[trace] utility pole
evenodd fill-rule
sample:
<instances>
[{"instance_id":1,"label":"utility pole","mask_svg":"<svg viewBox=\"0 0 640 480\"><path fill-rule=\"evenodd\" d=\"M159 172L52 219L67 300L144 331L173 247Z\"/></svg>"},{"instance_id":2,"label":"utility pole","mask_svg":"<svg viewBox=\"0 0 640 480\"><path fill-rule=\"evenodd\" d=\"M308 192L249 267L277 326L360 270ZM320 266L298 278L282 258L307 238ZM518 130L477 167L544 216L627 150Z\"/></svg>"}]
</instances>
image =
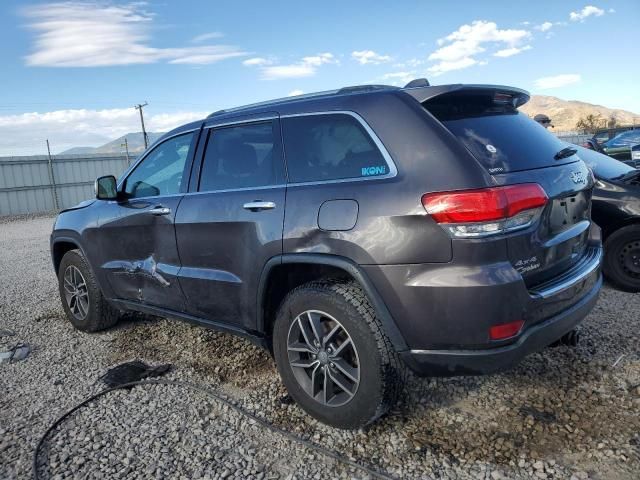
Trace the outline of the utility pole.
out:
<instances>
[{"instance_id":1,"label":"utility pole","mask_svg":"<svg viewBox=\"0 0 640 480\"><path fill-rule=\"evenodd\" d=\"M47 150L48 154L48 165L49 173L52 195L54 209L57 211L59 210L59 203L58 199L57 190L54 173L52 156L51 156L49 140L46 139Z\"/></svg>"},{"instance_id":2,"label":"utility pole","mask_svg":"<svg viewBox=\"0 0 640 480\"><path fill-rule=\"evenodd\" d=\"M141 123L145 149L148 148L148 137L145 128L143 113L143 107L147 106L148 102L146 100L144 104L138 104L133 107L140 111L139 112Z\"/></svg>"},{"instance_id":3,"label":"utility pole","mask_svg":"<svg viewBox=\"0 0 640 480\"><path fill-rule=\"evenodd\" d=\"M131 164L130 159L128 145L128 141L126 136L123 144L120 145L125 147L126 157L128 165L130 165Z\"/></svg>"}]
</instances>

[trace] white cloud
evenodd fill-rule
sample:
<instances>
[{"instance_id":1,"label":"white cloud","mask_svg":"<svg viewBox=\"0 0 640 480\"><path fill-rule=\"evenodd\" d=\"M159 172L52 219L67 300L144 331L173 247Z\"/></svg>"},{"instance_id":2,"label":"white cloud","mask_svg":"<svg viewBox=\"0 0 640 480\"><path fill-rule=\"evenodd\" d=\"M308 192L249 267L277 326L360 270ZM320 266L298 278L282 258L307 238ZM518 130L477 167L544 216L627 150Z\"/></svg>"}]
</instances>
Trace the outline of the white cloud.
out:
<instances>
[{"instance_id":1,"label":"white cloud","mask_svg":"<svg viewBox=\"0 0 640 480\"><path fill-rule=\"evenodd\" d=\"M224 34L220 32L209 32L202 34L198 35L192 39L193 44L194 43L200 43L208 40L220 38L224 37Z\"/></svg>"},{"instance_id":2,"label":"white cloud","mask_svg":"<svg viewBox=\"0 0 640 480\"><path fill-rule=\"evenodd\" d=\"M262 78L266 80L270 80L290 78L299 78L313 76L317 72L317 68L326 64L338 64L338 61L333 54L327 52L311 56L304 57L296 63L284 65L272 65L273 61L268 61L260 57L242 62L248 66L259 66L262 74Z\"/></svg>"},{"instance_id":3,"label":"white cloud","mask_svg":"<svg viewBox=\"0 0 640 480\"><path fill-rule=\"evenodd\" d=\"M546 21L541 24L534 27L535 29L540 31L545 32L549 30L553 27L553 23L548 21Z\"/></svg>"},{"instance_id":4,"label":"white cloud","mask_svg":"<svg viewBox=\"0 0 640 480\"><path fill-rule=\"evenodd\" d=\"M361 51L353 51L351 55L353 59L360 63L362 65L371 64L375 65L391 61L391 57L387 55L381 55L371 50L363 50Z\"/></svg>"},{"instance_id":5,"label":"white cloud","mask_svg":"<svg viewBox=\"0 0 640 480\"><path fill-rule=\"evenodd\" d=\"M294 89L296 90L292 90L287 96L290 96L288 97L303 95L304 93L303 91L299 89Z\"/></svg>"},{"instance_id":6,"label":"white cloud","mask_svg":"<svg viewBox=\"0 0 640 480\"><path fill-rule=\"evenodd\" d=\"M566 86L577 83L581 81L581 75L577 74L562 74L560 75L540 78L535 80L534 84L536 88L541 89L549 89L558 88Z\"/></svg>"},{"instance_id":7,"label":"white cloud","mask_svg":"<svg viewBox=\"0 0 640 480\"><path fill-rule=\"evenodd\" d=\"M271 61L267 59L260 57L255 57L242 61L243 65L248 66L256 66L267 65L271 63Z\"/></svg>"},{"instance_id":8,"label":"white cloud","mask_svg":"<svg viewBox=\"0 0 640 480\"><path fill-rule=\"evenodd\" d=\"M229 58L246 55L239 47L224 45L207 45L184 47L157 48L150 45L150 28L154 15L143 10L144 3L140 2L118 5L94 1L78 2L69 1L28 7L23 10L23 14L29 19L28 27L36 32L36 37L33 51L25 57L26 64L32 66L63 67L92 67L156 63L162 61L187 64L208 64Z\"/></svg>"},{"instance_id":9,"label":"white cloud","mask_svg":"<svg viewBox=\"0 0 640 480\"><path fill-rule=\"evenodd\" d=\"M436 41L440 48L433 52L427 59L438 62L427 70L432 74L438 75L448 71L463 69L475 65L487 64L475 57L491 47L501 46L507 48L514 48L531 36L530 31L519 29L499 29L496 23L482 20L475 20L471 25L465 24L449 35Z\"/></svg>"},{"instance_id":10,"label":"white cloud","mask_svg":"<svg viewBox=\"0 0 640 480\"><path fill-rule=\"evenodd\" d=\"M493 55L497 57L509 57L520 53L524 51L530 50L533 48L529 45L520 48L518 47L513 47L505 49L500 50L494 53Z\"/></svg>"},{"instance_id":11,"label":"white cloud","mask_svg":"<svg viewBox=\"0 0 640 480\"><path fill-rule=\"evenodd\" d=\"M586 5L581 11L577 12L570 12L570 21L583 21L590 16L594 16L598 17L604 15L605 11L599 8L592 5Z\"/></svg>"},{"instance_id":12,"label":"white cloud","mask_svg":"<svg viewBox=\"0 0 640 480\"><path fill-rule=\"evenodd\" d=\"M0 156L46 154L46 139L50 140L52 152L59 152L76 146L99 146L127 133L140 131L140 121L138 112L133 107L98 110L79 109L61 110L41 113L37 112L0 116ZM159 132L167 131L185 123L206 117L209 112L175 112L171 113L145 114L145 123L148 131Z\"/></svg>"},{"instance_id":13,"label":"white cloud","mask_svg":"<svg viewBox=\"0 0 640 480\"><path fill-rule=\"evenodd\" d=\"M389 82L393 85L403 86L412 80L419 76L416 72L410 71L403 71L399 72L395 72L384 74L382 78L385 82Z\"/></svg>"}]
</instances>

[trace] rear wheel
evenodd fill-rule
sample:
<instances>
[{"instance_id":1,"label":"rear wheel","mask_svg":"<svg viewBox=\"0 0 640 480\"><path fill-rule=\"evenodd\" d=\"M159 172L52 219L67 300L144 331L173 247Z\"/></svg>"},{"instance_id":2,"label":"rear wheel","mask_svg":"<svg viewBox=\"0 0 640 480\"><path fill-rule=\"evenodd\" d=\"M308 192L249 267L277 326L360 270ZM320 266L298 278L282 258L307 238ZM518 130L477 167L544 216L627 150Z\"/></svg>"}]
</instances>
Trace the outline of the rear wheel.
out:
<instances>
[{"instance_id":1,"label":"rear wheel","mask_svg":"<svg viewBox=\"0 0 640 480\"><path fill-rule=\"evenodd\" d=\"M289 293L280 307L274 327L273 338L274 355L282 379L290 394L305 411L324 423L341 428L357 428L373 422L387 411L396 401L402 390L406 372L406 368L393 349L363 291L353 282L327 280L307 283Z\"/></svg>"},{"instance_id":2,"label":"rear wheel","mask_svg":"<svg viewBox=\"0 0 640 480\"><path fill-rule=\"evenodd\" d=\"M630 292L636 292L640 291L640 225L631 225L618 230L609 236L604 245L605 253L604 272L607 277L614 285L622 290Z\"/></svg>"},{"instance_id":3,"label":"rear wheel","mask_svg":"<svg viewBox=\"0 0 640 480\"><path fill-rule=\"evenodd\" d=\"M59 286L61 301L67 317L74 327L80 330L92 332L108 328L118 323L119 311L110 305L103 296L87 261L80 250L71 250L64 255L61 261L58 274Z\"/></svg>"}]
</instances>

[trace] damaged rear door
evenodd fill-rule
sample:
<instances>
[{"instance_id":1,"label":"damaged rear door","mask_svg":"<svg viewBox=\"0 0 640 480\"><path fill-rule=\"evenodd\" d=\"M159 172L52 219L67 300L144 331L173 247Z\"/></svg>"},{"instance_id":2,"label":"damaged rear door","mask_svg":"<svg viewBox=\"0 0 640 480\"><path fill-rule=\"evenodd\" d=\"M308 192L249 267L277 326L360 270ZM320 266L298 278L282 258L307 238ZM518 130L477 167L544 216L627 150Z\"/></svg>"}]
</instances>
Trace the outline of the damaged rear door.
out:
<instances>
[{"instance_id":1,"label":"damaged rear door","mask_svg":"<svg viewBox=\"0 0 640 480\"><path fill-rule=\"evenodd\" d=\"M191 165L193 145L196 140L197 130L170 137L149 151L123 181L120 188L123 198L114 204L115 216L101 226L100 242L103 255L102 269L109 281L116 298L179 311L184 311L184 298L177 277L180 266L174 227L175 214L186 190Z\"/></svg>"}]
</instances>

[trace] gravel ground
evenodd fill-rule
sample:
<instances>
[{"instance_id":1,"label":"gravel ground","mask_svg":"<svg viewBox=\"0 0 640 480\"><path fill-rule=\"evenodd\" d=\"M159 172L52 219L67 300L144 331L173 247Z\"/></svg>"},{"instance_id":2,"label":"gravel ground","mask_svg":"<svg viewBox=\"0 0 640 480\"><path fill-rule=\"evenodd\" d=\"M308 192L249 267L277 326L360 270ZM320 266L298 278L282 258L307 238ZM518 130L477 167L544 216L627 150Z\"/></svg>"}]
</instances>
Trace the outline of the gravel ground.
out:
<instances>
[{"instance_id":1,"label":"gravel ground","mask_svg":"<svg viewBox=\"0 0 640 480\"><path fill-rule=\"evenodd\" d=\"M126 360L139 359L155 364L172 362L174 369L164 378L192 382L218 390L248 410L282 428L399 478L456 478L490 479L511 478L638 479L640 462L640 296L604 289L597 307L584 323L580 346L551 348L529 357L516 368L499 375L448 379L412 380L401 405L369 429L351 432L332 429L316 422L288 400L270 356L242 339L169 320L132 316L110 331L89 335L74 330L64 318L49 257L48 240L53 218L39 217L0 221L0 352L24 341L33 349L24 361L0 364L0 478L29 478L34 447L46 428L65 411L104 387L97 380L109 367ZM70 417L48 438L43 454L42 478L368 478L366 474L269 431L213 399L180 386L151 386L110 393Z\"/></svg>"}]
</instances>

